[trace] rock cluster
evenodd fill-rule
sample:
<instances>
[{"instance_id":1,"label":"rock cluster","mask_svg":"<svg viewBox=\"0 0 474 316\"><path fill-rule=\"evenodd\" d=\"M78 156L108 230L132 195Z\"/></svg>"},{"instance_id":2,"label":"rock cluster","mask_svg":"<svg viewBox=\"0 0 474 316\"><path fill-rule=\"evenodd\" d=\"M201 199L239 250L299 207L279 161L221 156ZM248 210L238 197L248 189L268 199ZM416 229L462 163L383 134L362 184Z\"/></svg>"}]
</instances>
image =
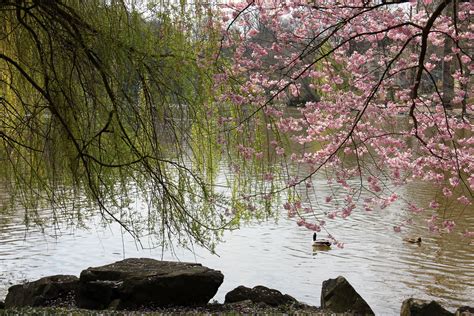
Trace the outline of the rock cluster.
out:
<instances>
[{"instance_id":1,"label":"rock cluster","mask_svg":"<svg viewBox=\"0 0 474 316\"><path fill-rule=\"evenodd\" d=\"M345 278L340 276L323 282L321 301L322 311L313 306L302 304L292 297L279 291L262 286L251 288L240 286L226 294L224 304L208 304L209 300L215 295L224 278L221 272L205 267L200 264L163 261L144 258L139 259L131 258L100 267L92 267L82 271L79 278L69 275L59 275L42 278L36 281L10 287L4 304L0 300L0 309L7 308L62 306L99 310L103 309L118 310L159 310L165 308L188 310L190 308L198 308L204 311L240 311L247 314L260 309L276 311L280 309L306 313L322 312L335 313L343 313L349 315L374 315L373 310ZM401 309L401 316L446 315L466 316L474 315L474 309L466 306L458 309L454 315L435 302L412 299L405 300Z\"/></svg>"},{"instance_id":2,"label":"rock cluster","mask_svg":"<svg viewBox=\"0 0 474 316\"><path fill-rule=\"evenodd\" d=\"M216 293L224 278L221 272L204 267L200 264L162 261L144 258L139 259L128 259L104 266L89 268L81 272L80 278L68 275L59 275L42 278L36 281L10 287L5 302L5 308L72 305L80 308L93 309L107 309L130 310L144 308L162 307L174 305L183 306L192 306L205 305Z\"/></svg>"}]
</instances>

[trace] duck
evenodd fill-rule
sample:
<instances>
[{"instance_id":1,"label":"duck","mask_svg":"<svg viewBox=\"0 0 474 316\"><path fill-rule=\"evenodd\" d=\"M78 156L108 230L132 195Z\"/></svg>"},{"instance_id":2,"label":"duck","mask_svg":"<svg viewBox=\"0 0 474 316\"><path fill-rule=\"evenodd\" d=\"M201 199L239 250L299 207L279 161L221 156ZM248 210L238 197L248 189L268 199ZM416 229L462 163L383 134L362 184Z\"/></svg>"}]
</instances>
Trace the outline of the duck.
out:
<instances>
[{"instance_id":1,"label":"duck","mask_svg":"<svg viewBox=\"0 0 474 316\"><path fill-rule=\"evenodd\" d=\"M406 242L417 244L420 244L422 241L421 237L414 238L410 238L406 237L408 238L404 238L402 239Z\"/></svg>"},{"instance_id":2,"label":"duck","mask_svg":"<svg viewBox=\"0 0 474 316\"><path fill-rule=\"evenodd\" d=\"M317 239L317 235L315 232L313 235L313 248L320 249L330 249L331 247L331 242L327 240L322 239L318 240Z\"/></svg>"}]
</instances>

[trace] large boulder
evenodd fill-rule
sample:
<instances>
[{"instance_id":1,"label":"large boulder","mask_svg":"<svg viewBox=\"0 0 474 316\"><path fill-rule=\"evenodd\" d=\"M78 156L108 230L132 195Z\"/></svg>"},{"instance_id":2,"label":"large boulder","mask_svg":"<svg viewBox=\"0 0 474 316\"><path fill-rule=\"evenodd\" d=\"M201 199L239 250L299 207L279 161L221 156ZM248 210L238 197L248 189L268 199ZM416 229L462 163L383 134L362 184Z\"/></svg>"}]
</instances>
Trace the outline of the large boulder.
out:
<instances>
[{"instance_id":1,"label":"large boulder","mask_svg":"<svg viewBox=\"0 0 474 316\"><path fill-rule=\"evenodd\" d=\"M251 289L244 286L239 286L226 294L225 299L225 304L233 303L238 302L249 300L255 303L264 303L271 306L289 305L290 304L298 303L298 301L292 297L277 290L268 288L264 286L256 286Z\"/></svg>"},{"instance_id":2,"label":"large boulder","mask_svg":"<svg viewBox=\"0 0 474 316\"><path fill-rule=\"evenodd\" d=\"M78 279L76 276L68 275L55 275L46 277L45 277L35 281L12 286L8 289L8 293L5 300L5 308L21 307L30 306L34 307L43 306L55 306L62 305L62 302L69 302L73 301L78 285Z\"/></svg>"},{"instance_id":3,"label":"large boulder","mask_svg":"<svg viewBox=\"0 0 474 316\"><path fill-rule=\"evenodd\" d=\"M454 314L450 312L441 306L438 302L434 301L430 301L417 299L413 298L410 298L403 301L400 314L402 316L430 316L434 315L439 316L453 316Z\"/></svg>"},{"instance_id":4,"label":"large boulder","mask_svg":"<svg viewBox=\"0 0 474 316\"><path fill-rule=\"evenodd\" d=\"M374 313L365 300L361 297L344 277L340 276L335 279L329 279L323 282L321 297L321 308L329 310L338 313L352 312L355 315L374 315Z\"/></svg>"},{"instance_id":5,"label":"large boulder","mask_svg":"<svg viewBox=\"0 0 474 316\"><path fill-rule=\"evenodd\" d=\"M188 306L205 305L215 295L224 278L223 274L219 271L213 270L196 263L188 263L161 261L144 258L131 258L104 266L89 268L81 272L78 293L76 299L78 307L90 309L139 309L143 307Z\"/></svg>"}]
</instances>

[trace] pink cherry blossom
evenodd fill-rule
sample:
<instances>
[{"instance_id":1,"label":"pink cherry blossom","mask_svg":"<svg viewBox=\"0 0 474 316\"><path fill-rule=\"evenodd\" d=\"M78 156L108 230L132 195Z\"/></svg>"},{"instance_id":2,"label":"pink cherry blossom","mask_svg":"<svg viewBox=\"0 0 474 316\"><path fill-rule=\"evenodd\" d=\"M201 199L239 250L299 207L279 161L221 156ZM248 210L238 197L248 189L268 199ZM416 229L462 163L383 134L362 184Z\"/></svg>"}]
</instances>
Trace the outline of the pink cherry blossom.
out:
<instances>
[{"instance_id":1,"label":"pink cherry blossom","mask_svg":"<svg viewBox=\"0 0 474 316\"><path fill-rule=\"evenodd\" d=\"M434 209L438 209L440 206L440 204L439 203L435 201L431 201L429 205L430 208Z\"/></svg>"},{"instance_id":2,"label":"pink cherry blossom","mask_svg":"<svg viewBox=\"0 0 474 316\"><path fill-rule=\"evenodd\" d=\"M463 196L457 198L457 199L461 204L466 205L471 205L472 203L472 201L470 199L463 195Z\"/></svg>"},{"instance_id":3,"label":"pink cherry blossom","mask_svg":"<svg viewBox=\"0 0 474 316\"><path fill-rule=\"evenodd\" d=\"M463 234L463 236L469 238L473 238L474 236L474 231L470 231L466 230Z\"/></svg>"},{"instance_id":4,"label":"pink cherry blossom","mask_svg":"<svg viewBox=\"0 0 474 316\"><path fill-rule=\"evenodd\" d=\"M445 13L448 3L429 0L409 2L405 9L391 5L387 2L318 1L318 8L301 1L238 1L228 6L236 21L228 31L229 22L223 23L227 57L215 77L216 100L225 105L221 112L227 113L230 107L232 120L218 122L224 128L230 128L229 137L246 163L255 158L263 163L262 148L249 149L264 143L275 149L268 153L285 172L281 184L292 193L298 190L318 192L319 186L308 185L314 174L325 176L330 193L323 195L324 202L338 208L327 213L315 206L310 212L333 219L348 218L359 210L385 209L394 203L401 204L414 216L423 216L425 206L437 211L443 205L447 214L453 201L462 205L471 205L474 187L473 138L474 127L468 118L474 107L470 101L472 85L469 75L474 69L474 64L467 52L472 50L474 31L470 22L473 8L471 3L459 3L457 20ZM422 182L441 189L442 194L433 188L429 205L410 200L409 194L398 194L398 187ZM446 107L443 72L446 62L450 65L454 83L449 102L454 111ZM455 222L449 219L430 218L427 227L433 232L454 230ZM294 212L308 209L292 204L287 211ZM301 107L290 111L284 104L297 103ZM265 29L271 35L272 41L262 40ZM357 198L366 193L372 197L366 200ZM305 94L318 96L305 101ZM327 43L327 47L317 47L318 43ZM401 224L394 227L395 232L402 228ZM234 14L245 8L246 12ZM297 179L294 170L300 172Z\"/></svg>"},{"instance_id":5,"label":"pink cherry blossom","mask_svg":"<svg viewBox=\"0 0 474 316\"><path fill-rule=\"evenodd\" d=\"M443 226L446 230L448 232L452 232L455 226L456 226L454 222L451 220L447 220L443 221Z\"/></svg>"}]
</instances>

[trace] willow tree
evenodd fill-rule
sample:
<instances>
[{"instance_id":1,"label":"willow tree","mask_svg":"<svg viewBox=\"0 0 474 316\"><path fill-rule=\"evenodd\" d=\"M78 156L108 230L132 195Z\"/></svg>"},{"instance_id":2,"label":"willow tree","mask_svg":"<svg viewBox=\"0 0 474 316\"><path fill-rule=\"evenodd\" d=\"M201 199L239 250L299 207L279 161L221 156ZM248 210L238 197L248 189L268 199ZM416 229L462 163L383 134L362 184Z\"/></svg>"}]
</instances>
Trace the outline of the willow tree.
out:
<instances>
[{"instance_id":1,"label":"willow tree","mask_svg":"<svg viewBox=\"0 0 474 316\"><path fill-rule=\"evenodd\" d=\"M194 242L210 248L225 224L216 197L204 179L212 151L207 146L206 137L212 137L205 104L209 102L210 74L203 66L210 62L214 35L211 29L206 29L206 41L194 26L198 12L201 23L212 23L211 11L196 12L183 4L178 8L159 6L146 10L144 15L137 12L147 3L135 3L131 6L123 1L44 1L13 0L0 2L0 93L1 181L11 198L8 208L21 206L26 209L26 219L30 219L36 209L48 206L56 212L64 211L73 217L81 213L71 212L73 206L79 203L82 209L99 210L106 220L117 221L136 238L151 232L163 245L172 240L185 245ZM148 209L142 213L127 207L132 197L138 197Z\"/></svg>"}]
</instances>

